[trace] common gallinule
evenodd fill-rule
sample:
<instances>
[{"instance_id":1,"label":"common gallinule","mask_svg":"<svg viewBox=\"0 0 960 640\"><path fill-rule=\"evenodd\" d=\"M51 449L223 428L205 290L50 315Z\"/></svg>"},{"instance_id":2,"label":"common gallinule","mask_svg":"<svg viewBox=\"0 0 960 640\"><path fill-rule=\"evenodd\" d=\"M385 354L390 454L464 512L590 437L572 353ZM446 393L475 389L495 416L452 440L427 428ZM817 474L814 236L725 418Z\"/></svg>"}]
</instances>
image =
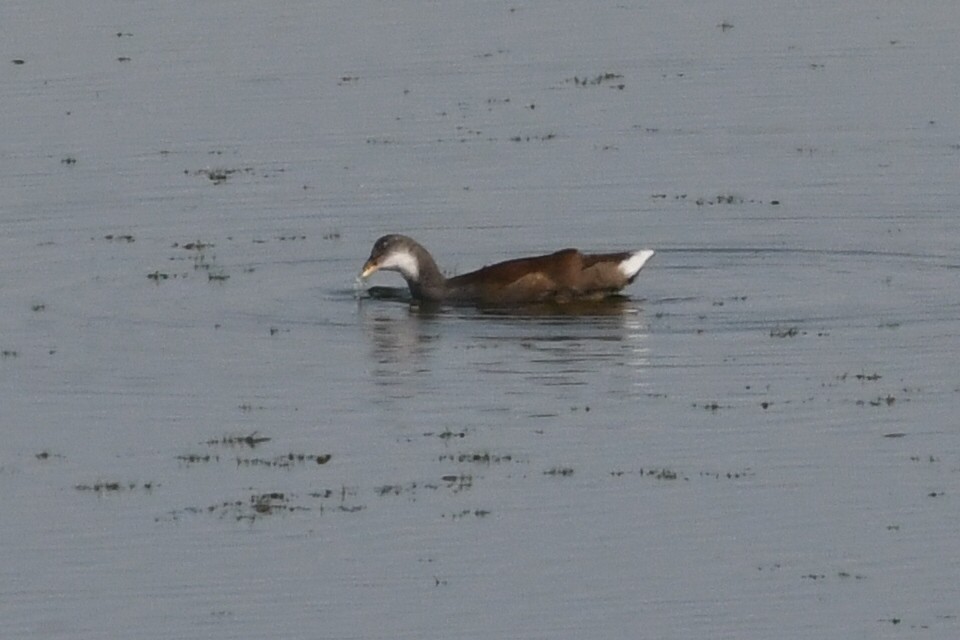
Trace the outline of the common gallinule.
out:
<instances>
[{"instance_id":1,"label":"common gallinule","mask_svg":"<svg viewBox=\"0 0 960 640\"><path fill-rule=\"evenodd\" d=\"M404 278L414 299L433 302L468 303L487 305L510 305L599 299L615 294L634 280L642 268L654 254L653 250L596 254L585 254L576 249L565 249L546 255L514 259L484 267L475 271L449 278L445 277L428 251L412 238L397 233L378 238L361 272L362 279L380 270L398 271Z\"/></svg>"}]
</instances>

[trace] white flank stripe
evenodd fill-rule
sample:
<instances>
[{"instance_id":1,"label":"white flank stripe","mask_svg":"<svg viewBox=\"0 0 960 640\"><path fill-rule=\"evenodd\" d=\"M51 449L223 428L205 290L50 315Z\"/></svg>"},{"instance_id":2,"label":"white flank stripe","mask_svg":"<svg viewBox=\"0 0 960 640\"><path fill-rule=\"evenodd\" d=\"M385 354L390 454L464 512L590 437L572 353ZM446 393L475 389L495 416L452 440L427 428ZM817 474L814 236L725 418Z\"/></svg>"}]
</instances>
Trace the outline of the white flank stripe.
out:
<instances>
[{"instance_id":1,"label":"white flank stripe","mask_svg":"<svg viewBox=\"0 0 960 640\"><path fill-rule=\"evenodd\" d=\"M653 250L644 250L633 253L629 258L624 260L618 265L621 272L629 279L635 277L645 264L655 253Z\"/></svg>"}]
</instances>

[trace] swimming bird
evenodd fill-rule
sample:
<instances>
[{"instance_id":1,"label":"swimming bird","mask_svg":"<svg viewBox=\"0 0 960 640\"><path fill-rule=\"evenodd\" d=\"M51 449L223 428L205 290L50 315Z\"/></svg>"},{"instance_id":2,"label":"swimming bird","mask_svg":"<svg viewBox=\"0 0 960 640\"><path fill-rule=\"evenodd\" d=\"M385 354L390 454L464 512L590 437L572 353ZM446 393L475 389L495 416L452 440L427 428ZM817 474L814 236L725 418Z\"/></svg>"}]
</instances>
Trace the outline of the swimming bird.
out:
<instances>
[{"instance_id":1,"label":"swimming bird","mask_svg":"<svg viewBox=\"0 0 960 640\"><path fill-rule=\"evenodd\" d=\"M655 254L653 250L596 254L585 254L576 249L565 249L546 255L514 259L487 266L472 272L449 278L443 275L430 253L412 238L398 234L390 234L377 239L359 277L366 278L380 270L397 271L403 276L414 299L431 302L468 303L483 305L506 305L600 299L615 294L632 282L646 263Z\"/></svg>"}]
</instances>

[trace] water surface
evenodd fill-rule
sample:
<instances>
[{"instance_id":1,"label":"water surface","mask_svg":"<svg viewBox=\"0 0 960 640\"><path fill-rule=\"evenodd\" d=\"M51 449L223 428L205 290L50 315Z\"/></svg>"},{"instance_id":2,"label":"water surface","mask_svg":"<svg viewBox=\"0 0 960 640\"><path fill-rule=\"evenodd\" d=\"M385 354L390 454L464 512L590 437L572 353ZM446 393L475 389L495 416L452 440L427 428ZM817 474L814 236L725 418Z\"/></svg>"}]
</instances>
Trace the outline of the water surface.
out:
<instances>
[{"instance_id":1,"label":"water surface","mask_svg":"<svg viewBox=\"0 0 960 640\"><path fill-rule=\"evenodd\" d=\"M0 476L5 514L0 519L0 610L5 638L210 638L957 637L960 600L958 374L958 130L956 9L950 2L837 7L832 3L422 3L152 3L124 6L89 0L49 5L15 1L2 10L0 214ZM658 253L622 301L577 313L494 313L456 308L425 310L401 300L355 294L352 283L375 238L392 230L414 235L454 274L498 260L575 245L587 251L653 247ZM381 274L373 286L400 286L397 274Z\"/></svg>"}]
</instances>

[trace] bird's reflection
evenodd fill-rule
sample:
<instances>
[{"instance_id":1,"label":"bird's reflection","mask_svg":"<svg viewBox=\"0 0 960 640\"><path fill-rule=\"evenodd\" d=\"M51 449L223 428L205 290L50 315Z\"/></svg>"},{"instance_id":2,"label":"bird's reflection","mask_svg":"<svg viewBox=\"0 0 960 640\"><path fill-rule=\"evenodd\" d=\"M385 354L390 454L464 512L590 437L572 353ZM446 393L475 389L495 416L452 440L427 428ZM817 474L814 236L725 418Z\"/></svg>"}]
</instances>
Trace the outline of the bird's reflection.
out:
<instances>
[{"instance_id":1,"label":"bird's reflection","mask_svg":"<svg viewBox=\"0 0 960 640\"><path fill-rule=\"evenodd\" d=\"M642 302L624 296L595 301L582 301L560 304L541 304L504 308L455 307L412 301L405 288L371 287L359 302L359 315L371 346L372 373L377 384L405 388L415 379L440 375L432 384L443 385L443 372L462 372L465 365L474 376L486 373L518 374L529 380L547 384L589 384L593 375L607 367L621 367L638 372L647 367L646 322L642 312Z\"/></svg>"},{"instance_id":2,"label":"bird's reflection","mask_svg":"<svg viewBox=\"0 0 960 640\"><path fill-rule=\"evenodd\" d=\"M638 302L627 296L616 295L595 299L580 299L564 302L547 302L505 306L478 306L450 307L440 303L413 300L406 288L374 286L367 289L365 297L371 300L382 300L408 303L411 311L422 317L433 317L442 313L444 309L460 311L460 315L492 315L516 318L533 317L573 317L584 318L610 316L625 316L637 307ZM462 313L466 310L476 312L472 314Z\"/></svg>"},{"instance_id":3,"label":"bird's reflection","mask_svg":"<svg viewBox=\"0 0 960 640\"><path fill-rule=\"evenodd\" d=\"M627 296L610 296L602 299L592 300L577 300L560 303L555 302L533 303L519 306L505 307L498 307L492 306L479 308L479 312L483 314L517 318L529 317L538 318L572 318L621 317L630 311L635 304Z\"/></svg>"},{"instance_id":4,"label":"bird's reflection","mask_svg":"<svg viewBox=\"0 0 960 640\"><path fill-rule=\"evenodd\" d=\"M381 383L389 384L392 379L408 376L423 368L428 360L430 352L439 335L439 328L430 322L434 312L405 305L378 305L374 308L366 305L360 305L360 316L365 332L371 341L372 357L375 364L374 374Z\"/></svg>"}]
</instances>

